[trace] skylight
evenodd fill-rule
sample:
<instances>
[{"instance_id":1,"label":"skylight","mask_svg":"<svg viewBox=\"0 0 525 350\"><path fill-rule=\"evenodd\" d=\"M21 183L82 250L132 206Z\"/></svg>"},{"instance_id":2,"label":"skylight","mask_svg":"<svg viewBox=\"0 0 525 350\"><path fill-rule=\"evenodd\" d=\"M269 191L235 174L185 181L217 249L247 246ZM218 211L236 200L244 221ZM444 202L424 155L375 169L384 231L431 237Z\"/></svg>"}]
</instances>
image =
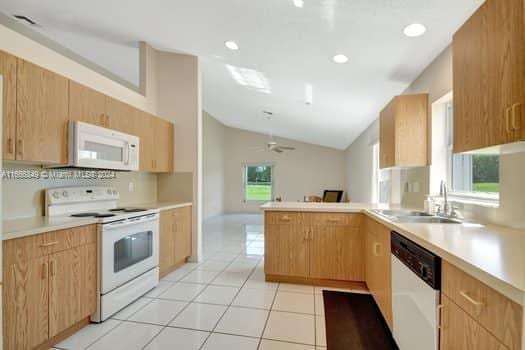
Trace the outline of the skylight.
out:
<instances>
[{"instance_id":1,"label":"skylight","mask_svg":"<svg viewBox=\"0 0 525 350\"><path fill-rule=\"evenodd\" d=\"M230 65L226 65L227 68L233 79L239 84L248 88L269 94L271 93L271 88L268 80L263 73L259 72L259 71L247 68L238 67Z\"/></svg>"}]
</instances>

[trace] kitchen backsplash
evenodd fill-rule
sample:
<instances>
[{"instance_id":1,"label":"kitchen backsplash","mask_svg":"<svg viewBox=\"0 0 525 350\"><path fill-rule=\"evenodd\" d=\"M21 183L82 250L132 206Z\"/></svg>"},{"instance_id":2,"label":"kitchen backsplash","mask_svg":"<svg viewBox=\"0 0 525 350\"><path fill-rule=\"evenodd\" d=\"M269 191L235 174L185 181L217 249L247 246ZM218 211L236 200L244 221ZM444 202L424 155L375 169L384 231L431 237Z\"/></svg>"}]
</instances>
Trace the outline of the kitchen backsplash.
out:
<instances>
[{"instance_id":1,"label":"kitchen backsplash","mask_svg":"<svg viewBox=\"0 0 525 350\"><path fill-rule=\"evenodd\" d=\"M11 175L15 172L39 172L43 170L40 166L9 163L3 162L3 169L4 175L2 197L3 205L3 219L8 219L24 217L39 216L44 214L44 190L48 188L70 186L95 185L110 186L115 187L120 193L120 205L128 205L153 202L157 200L157 175L148 173L136 172L116 172L115 178L110 179L14 179L4 176L7 174ZM132 183L132 191L130 191L130 183Z\"/></svg>"}]
</instances>

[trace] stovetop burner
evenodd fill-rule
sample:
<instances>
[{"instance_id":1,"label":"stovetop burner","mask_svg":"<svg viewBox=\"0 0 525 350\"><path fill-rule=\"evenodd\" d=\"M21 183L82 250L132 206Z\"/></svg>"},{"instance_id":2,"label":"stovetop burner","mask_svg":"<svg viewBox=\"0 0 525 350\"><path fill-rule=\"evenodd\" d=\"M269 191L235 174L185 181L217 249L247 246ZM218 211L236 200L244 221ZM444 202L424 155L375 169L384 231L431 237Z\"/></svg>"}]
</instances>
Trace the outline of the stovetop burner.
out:
<instances>
[{"instance_id":1,"label":"stovetop burner","mask_svg":"<svg viewBox=\"0 0 525 350\"><path fill-rule=\"evenodd\" d=\"M113 217L117 215L115 214L108 213L104 214L98 214L93 217L97 218L102 218Z\"/></svg>"},{"instance_id":2,"label":"stovetop burner","mask_svg":"<svg viewBox=\"0 0 525 350\"><path fill-rule=\"evenodd\" d=\"M96 213L91 213L87 212L89 213L80 213L69 215L72 217L95 217L100 214Z\"/></svg>"},{"instance_id":3,"label":"stovetop burner","mask_svg":"<svg viewBox=\"0 0 525 350\"><path fill-rule=\"evenodd\" d=\"M127 213L140 212L146 211L148 209L138 208L114 208L116 209L111 209L108 211L113 212L123 212Z\"/></svg>"}]
</instances>

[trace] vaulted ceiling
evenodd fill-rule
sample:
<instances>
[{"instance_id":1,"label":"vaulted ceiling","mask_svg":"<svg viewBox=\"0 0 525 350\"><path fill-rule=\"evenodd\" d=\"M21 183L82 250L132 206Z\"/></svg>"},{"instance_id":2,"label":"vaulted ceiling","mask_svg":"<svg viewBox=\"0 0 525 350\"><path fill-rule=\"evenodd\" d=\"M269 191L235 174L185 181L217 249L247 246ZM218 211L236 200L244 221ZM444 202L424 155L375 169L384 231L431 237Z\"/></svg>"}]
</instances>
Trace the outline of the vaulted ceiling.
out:
<instances>
[{"instance_id":1,"label":"vaulted ceiling","mask_svg":"<svg viewBox=\"0 0 525 350\"><path fill-rule=\"evenodd\" d=\"M131 0L60 1L56 0L2 0L0 10L8 15L21 14L28 16L40 25L37 30L127 80L138 85L138 41L145 41L157 48L199 55L202 63L204 109L226 125L261 132L272 132L276 135L344 150L377 117L379 112L392 96L401 93L438 54L450 44L454 33L484 0L217 0ZM412 23L423 23L428 30L422 37L412 38L403 35L404 27ZM312 85L312 105L305 104L305 85ZM337 54L347 55L348 63L336 65L331 58ZM236 51L228 50L223 43L229 40L235 41L240 48ZM274 112L272 122L266 119L263 110Z\"/></svg>"}]
</instances>

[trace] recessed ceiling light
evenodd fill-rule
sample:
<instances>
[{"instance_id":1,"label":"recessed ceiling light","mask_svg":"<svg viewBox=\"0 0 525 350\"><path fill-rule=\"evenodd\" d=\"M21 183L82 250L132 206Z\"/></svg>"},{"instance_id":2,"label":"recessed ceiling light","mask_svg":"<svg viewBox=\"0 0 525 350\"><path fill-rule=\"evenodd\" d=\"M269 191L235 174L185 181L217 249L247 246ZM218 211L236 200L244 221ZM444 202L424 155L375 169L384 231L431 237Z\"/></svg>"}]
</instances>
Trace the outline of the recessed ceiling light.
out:
<instances>
[{"instance_id":1,"label":"recessed ceiling light","mask_svg":"<svg viewBox=\"0 0 525 350\"><path fill-rule=\"evenodd\" d=\"M426 32L426 27L423 25L419 23L414 23L405 27L403 31L406 36L411 37L418 37L422 35Z\"/></svg>"},{"instance_id":2,"label":"recessed ceiling light","mask_svg":"<svg viewBox=\"0 0 525 350\"><path fill-rule=\"evenodd\" d=\"M299 8L303 8L304 4L304 0L293 0L295 6Z\"/></svg>"},{"instance_id":3,"label":"recessed ceiling light","mask_svg":"<svg viewBox=\"0 0 525 350\"><path fill-rule=\"evenodd\" d=\"M226 47L231 50L235 51L239 49L239 47L237 43L233 41L226 41L225 44Z\"/></svg>"},{"instance_id":4,"label":"recessed ceiling light","mask_svg":"<svg viewBox=\"0 0 525 350\"><path fill-rule=\"evenodd\" d=\"M348 57L342 54L338 54L334 56L333 59L334 62L340 64L349 62L348 61Z\"/></svg>"}]
</instances>

